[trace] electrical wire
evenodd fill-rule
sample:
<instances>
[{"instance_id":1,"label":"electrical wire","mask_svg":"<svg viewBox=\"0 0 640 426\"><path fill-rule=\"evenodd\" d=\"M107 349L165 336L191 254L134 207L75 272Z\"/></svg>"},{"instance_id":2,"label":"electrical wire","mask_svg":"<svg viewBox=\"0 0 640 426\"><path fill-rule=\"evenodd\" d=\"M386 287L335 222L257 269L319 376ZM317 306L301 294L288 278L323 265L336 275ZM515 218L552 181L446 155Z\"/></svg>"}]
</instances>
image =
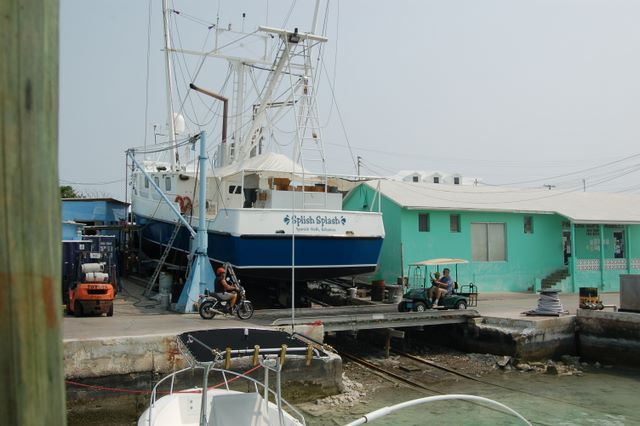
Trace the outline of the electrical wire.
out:
<instances>
[{"instance_id":1,"label":"electrical wire","mask_svg":"<svg viewBox=\"0 0 640 426\"><path fill-rule=\"evenodd\" d=\"M563 177L577 175L589 171L598 169L626 161L630 159L640 157L640 153L636 153L613 161L601 164L587 168L563 174L542 178L527 180L498 184L494 184L491 186L506 186L524 184L533 183L561 178ZM488 185L490 184L484 183Z\"/></svg>"},{"instance_id":2,"label":"electrical wire","mask_svg":"<svg viewBox=\"0 0 640 426\"><path fill-rule=\"evenodd\" d=\"M163 152L167 151L187 145L192 142L192 138L188 137L181 140L176 141L175 145L170 141L155 145L149 148L143 147L135 147L130 149L133 153L150 154Z\"/></svg>"},{"instance_id":3,"label":"electrical wire","mask_svg":"<svg viewBox=\"0 0 640 426\"><path fill-rule=\"evenodd\" d=\"M338 114L339 121L347 146L349 152L354 166L354 170L357 170L357 164L355 156L352 149L350 141L342 115L336 99L334 89L330 81L328 82L333 102L334 102L337 114ZM323 70L327 74L326 68L323 64Z\"/></svg>"},{"instance_id":4,"label":"electrical wire","mask_svg":"<svg viewBox=\"0 0 640 426\"><path fill-rule=\"evenodd\" d=\"M119 178L121 179L110 180L112 181L90 182L77 182L64 179L60 179L60 182L65 184L68 185L81 185L85 186L100 185L107 185L122 182L126 180L125 178Z\"/></svg>"}]
</instances>

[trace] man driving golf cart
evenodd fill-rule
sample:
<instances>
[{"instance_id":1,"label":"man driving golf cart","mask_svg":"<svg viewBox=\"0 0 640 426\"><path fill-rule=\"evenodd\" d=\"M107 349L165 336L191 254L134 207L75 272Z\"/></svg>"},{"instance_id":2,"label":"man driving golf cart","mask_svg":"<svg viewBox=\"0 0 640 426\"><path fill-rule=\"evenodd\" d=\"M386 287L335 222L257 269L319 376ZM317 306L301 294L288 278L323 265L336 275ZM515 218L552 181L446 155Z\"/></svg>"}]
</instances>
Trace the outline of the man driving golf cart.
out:
<instances>
[{"instance_id":1,"label":"man driving golf cart","mask_svg":"<svg viewBox=\"0 0 640 426\"><path fill-rule=\"evenodd\" d=\"M454 287L455 283L450 276L450 268L444 268L442 277L440 277L440 273L436 271L431 279L432 286L427 290L428 295L432 302L432 306L437 306L442 298L452 295L454 291Z\"/></svg>"},{"instance_id":2,"label":"man driving golf cart","mask_svg":"<svg viewBox=\"0 0 640 426\"><path fill-rule=\"evenodd\" d=\"M438 258L414 263L409 265L409 287L398 306L400 312L414 311L421 312L431 308L450 309L465 309L469 306L477 306L477 287L472 283L462 286L458 291L457 280L457 265L469 263L463 259ZM442 276L440 276L439 268L444 265L455 265L456 281L450 277L450 267L445 267L442 271ZM431 287L427 288L427 277L430 277ZM429 267L437 269L434 273L429 273Z\"/></svg>"}]
</instances>

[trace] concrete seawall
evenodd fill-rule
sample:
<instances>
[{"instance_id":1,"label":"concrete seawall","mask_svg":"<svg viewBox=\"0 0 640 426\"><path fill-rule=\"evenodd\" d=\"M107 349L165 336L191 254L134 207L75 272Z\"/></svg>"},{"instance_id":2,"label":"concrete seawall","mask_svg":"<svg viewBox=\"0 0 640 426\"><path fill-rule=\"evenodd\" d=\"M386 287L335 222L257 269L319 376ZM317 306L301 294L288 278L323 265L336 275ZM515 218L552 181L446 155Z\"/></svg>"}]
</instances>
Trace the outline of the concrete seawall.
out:
<instances>
[{"instance_id":1,"label":"concrete seawall","mask_svg":"<svg viewBox=\"0 0 640 426\"><path fill-rule=\"evenodd\" d=\"M457 326L450 340L453 346L464 351L507 355L530 361L557 358L562 355L578 355L586 360L619 365L640 366L640 314L632 313L585 310L578 310L576 316L528 320L524 319L492 318L488 317L471 320L466 326Z\"/></svg>"},{"instance_id":2,"label":"concrete seawall","mask_svg":"<svg viewBox=\"0 0 640 426\"><path fill-rule=\"evenodd\" d=\"M498 318L485 317L472 320L465 327L458 327L453 341L456 347L468 352L488 353L514 356L524 360L533 360L554 358L564 354L574 355L576 351L575 334L575 316L559 317L540 320L534 320Z\"/></svg>"},{"instance_id":3,"label":"concrete seawall","mask_svg":"<svg viewBox=\"0 0 640 426\"><path fill-rule=\"evenodd\" d=\"M578 346L580 355L590 360L616 364L640 365L640 314L634 313L579 310L576 317L577 325Z\"/></svg>"},{"instance_id":4,"label":"concrete seawall","mask_svg":"<svg viewBox=\"0 0 640 426\"><path fill-rule=\"evenodd\" d=\"M151 373L161 375L186 367L187 363L177 349L176 335L147 335L143 336L101 338L95 339L68 339L64 341L64 361L65 379L70 380L86 379L82 381L89 383L93 379L109 376L120 376ZM318 398L339 393L342 388L342 359L337 355L330 352L326 358L314 359L308 367L304 356L288 355L283 366L282 374L284 394L290 400L292 396L308 398ZM231 370L244 371L251 369L251 356L232 360ZM315 339L323 334L321 328L315 327L310 331Z\"/></svg>"},{"instance_id":5,"label":"concrete seawall","mask_svg":"<svg viewBox=\"0 0 640 426\"><path fill-rule=\"evenodd\" d=\"M66 379L74 379L138 373L156 373L163 374L184 367L184 362L177 351L175 335L150 335L146 336L102 338L90 340L86 339L70 339L64 341L64 370Z\"/></svg>"}]
</instances>

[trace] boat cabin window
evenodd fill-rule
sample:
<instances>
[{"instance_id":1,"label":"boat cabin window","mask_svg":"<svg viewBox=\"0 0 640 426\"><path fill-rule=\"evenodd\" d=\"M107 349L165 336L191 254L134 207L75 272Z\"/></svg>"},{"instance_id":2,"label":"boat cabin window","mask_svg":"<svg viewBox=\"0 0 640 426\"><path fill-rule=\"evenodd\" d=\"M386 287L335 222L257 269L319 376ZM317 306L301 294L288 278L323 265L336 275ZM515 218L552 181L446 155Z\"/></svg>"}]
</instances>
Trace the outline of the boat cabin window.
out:
<instances>
[{"instance_id":1,"label":"boat cabin window","mask_svg":"<svg viewBox=\"0 0 640 426\"><path fill-rule=\"evenodd\" d=\"M149 181L147 177L145 177L144 187L148 189L149 187Z\"/></svg>"},{"instance_id":2,"label":"boat cabin window","mask_svg":"<svg viewBox=\"0 0 640 426\"><path fill-rule=\"evenodd\" d=\"M154 181L157 187L158 185L158 188L160 184L159 179L158 177L154 177Z\"/></svg>"},{"instance_id":3,"label":"boat cabin window","mask_svg":"<svg viewBox=\"0 0 640 426\"><path fill-rule=\"evenodd\" d=\"M456 177L458 176L454 177L454 185L459 185L460 183L460 177Z\"/></svg>"},{"instance_id":4,"label":"boat cabin window","mask_svg":"<svg viewBox=\"0 0 640 426\"><path fill-rule=\"evenodd\" d=\"M169 177L165 177L165 189L168 191L172 190L171 189L171 178Z\"/></svg>"},{"instance_id":5,"label":"boat cabin window","mask_svg":"<svg viewBox=\"0 0 640 426\"><path fill-rule=\"evenodd\" d=\"M229 194L241 194L242 192L242 186L240 185L229 185L229 189L228 190Z\"/></svg>"},{"instance_id":6,"label":"boat cabin window","mask_svg":"<svg viewBox=\"0 0 640 426\"><path fill-rule=\"evenodd\" d=\"M433 179L433 183L435 184L439 184L440 182L440 178L438 176L434 176Z\"/></svg>"},{"instance_id":7,"label":"boat cabin window","mask_svg":"<svg viewBox=\"0 0 640 426\"><path fill-rule=\"evenodd\" d=\"M413 176L412 179L413 182L417 182L419 181L419 177L417 176Z\"/></svg>"}]
</instances>

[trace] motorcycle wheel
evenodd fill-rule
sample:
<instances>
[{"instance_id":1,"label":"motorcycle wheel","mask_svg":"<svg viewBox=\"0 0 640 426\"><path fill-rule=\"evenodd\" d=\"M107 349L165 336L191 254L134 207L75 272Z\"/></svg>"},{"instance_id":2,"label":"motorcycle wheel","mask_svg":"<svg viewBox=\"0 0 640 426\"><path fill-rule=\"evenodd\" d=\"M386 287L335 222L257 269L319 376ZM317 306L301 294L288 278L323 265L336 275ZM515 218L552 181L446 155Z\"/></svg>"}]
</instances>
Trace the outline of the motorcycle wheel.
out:
<instances>
[{"instance_id":1,"label":"motorcycle wheel","mask_svg":"<svg viewBox=\"0 0 640 426\"><path fill-rule=\"evenodd\" d=\"M243 301L238 308L237 312L237 316L241 319L245 320L251 318L254 313L254 308L251 302L249 301Z\"/></svg>"},{"instance_id":2,"label":"motorcycle wheel","mask_svg":"<svg viewBox=\"0 0 640 426\"><path fill-rule=\"evenodd\" d=\"M215 317L216 313L214 309L213 310L214 302L210 301L206 301L201 304L199 308L199 312L200 316L204 319L211 319Z\"/></svg>"}]
</instances>

